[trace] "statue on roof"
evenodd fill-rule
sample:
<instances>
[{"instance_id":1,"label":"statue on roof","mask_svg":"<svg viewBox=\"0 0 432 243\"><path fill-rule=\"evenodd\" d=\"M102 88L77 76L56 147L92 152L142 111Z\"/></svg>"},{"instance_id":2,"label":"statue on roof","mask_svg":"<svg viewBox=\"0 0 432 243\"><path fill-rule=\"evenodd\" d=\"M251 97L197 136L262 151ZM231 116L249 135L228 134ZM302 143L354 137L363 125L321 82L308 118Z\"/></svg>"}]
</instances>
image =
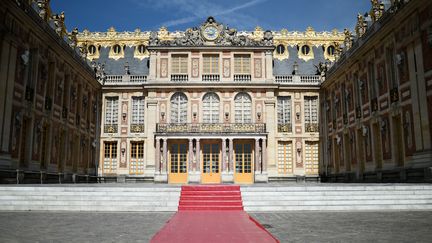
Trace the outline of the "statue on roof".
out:
<instances>
[{"instance_id":1,"label":"statue on roof","mask_svg":"<svg viewBox=\"0 0 432 243\"><path fill-rule=\"evenodd\" d=\"M344 39L344 46L346 50L350 49L352 46L352 35L351 31L350 31L346 28L345 28L343 33L344 33L345 38Z\"/></svg>"},{"instance_id":2,"label":"statue on roof","mask_svg":"<svg viewBox=\"0 0 432 243\"><path fill-rule=\"evenodd\" d=\"M319 75L322 81L324 81L326 76L326 71L327 73L328 68L326 63L321 62L317 65L319 66L315 65L314 65L316 68L316 75Z\"/></svg>"},{"instance_id":3,"label":"statue on roof","mask_svg":"<svg viewBox=\"0 0 432 243\"><path fill-rule=\"evenodd\" d=\"M373 21L377 21L382 16L384 9L384 5L383 3L378 1L379 0L371 0L372 10L371 8L370 14Z\"/></svg>"},{"instance_id":4,"label":"statue on roof","mask_svg":"<svg viewBox=\"0 0 432 243\"><path fill-rule=\"evenodd\" d=\"M357 37L360 38L366 31L367 24L364 19L364 17L363 15L359 13L357 17L357 23L355 28Z\"/></svg>"},{"instance_id":5,"label":"statue on roof","mask_svg":"<svg viewBox=\"0 0 432 243\"><path fill-rule=\"evenodd\" d=\"M77 38L78 33L78 29L76 26L70 34L69 35L70 45L73 49L74 48L77 46L78 39Z\"/></svg>"}]
</instances>

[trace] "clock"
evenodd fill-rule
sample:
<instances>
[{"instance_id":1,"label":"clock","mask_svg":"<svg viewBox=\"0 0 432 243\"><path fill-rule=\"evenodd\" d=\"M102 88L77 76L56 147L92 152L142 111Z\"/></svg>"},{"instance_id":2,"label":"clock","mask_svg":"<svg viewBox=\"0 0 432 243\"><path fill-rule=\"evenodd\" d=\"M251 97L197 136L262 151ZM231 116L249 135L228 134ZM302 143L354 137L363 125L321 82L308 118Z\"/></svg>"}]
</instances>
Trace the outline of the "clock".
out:
<instances>
[{"instance_id":1,"label":"clock","mask_svg":"<svg viewBox=\"0 0 432 243\"><path fill-rule=\"evenodd\" d=\"M205 27L202 33L204 38L209 41L213 41L217 39L219 35L219 31L218 30L215 26L211 25L206 27Z\"/></svg>"}]
</instances>

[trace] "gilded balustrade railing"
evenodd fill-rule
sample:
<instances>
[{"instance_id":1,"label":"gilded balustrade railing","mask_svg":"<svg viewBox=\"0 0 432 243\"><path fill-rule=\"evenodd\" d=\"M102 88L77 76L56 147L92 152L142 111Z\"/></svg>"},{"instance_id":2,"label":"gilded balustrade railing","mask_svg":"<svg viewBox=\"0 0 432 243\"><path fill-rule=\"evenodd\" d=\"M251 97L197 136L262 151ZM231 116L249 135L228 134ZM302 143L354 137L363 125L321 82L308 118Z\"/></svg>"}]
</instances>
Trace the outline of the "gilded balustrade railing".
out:
<instances>
[{"instance_id":1,"label":"gilded balustrade railing","mask_svg":"<svg viewBox=\"0 0 432 243\"><path fill-rule=\"evenodd\" d=\"M265 124L251 123L226 123L228 124L222 123L171 123L165 124L159 123L157 125L156 132L159 133L204 133L202 134L210 133L214 134L215 133L266 133L266 128Z\"/></svg>"}]
</instances>

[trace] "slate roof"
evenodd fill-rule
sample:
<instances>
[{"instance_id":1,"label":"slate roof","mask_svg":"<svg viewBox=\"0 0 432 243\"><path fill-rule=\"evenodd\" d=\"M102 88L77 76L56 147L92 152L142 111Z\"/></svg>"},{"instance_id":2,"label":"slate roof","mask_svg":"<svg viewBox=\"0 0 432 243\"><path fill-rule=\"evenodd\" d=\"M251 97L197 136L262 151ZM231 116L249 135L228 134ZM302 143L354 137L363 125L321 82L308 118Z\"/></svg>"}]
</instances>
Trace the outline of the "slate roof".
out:
<instances>
[{"instance_id":1,"label":"slate roof","mask_svg":"<svg viewBox=\"0 0 432 243\"><path fill-rule=\"evenodd\" d=\"M137 58L134 58L134 47L126 47L124 51L124 57L117 60L108 57L109 51L110 51L109 47L101 47L99 52L100 54L99 59L95 59L94 61L105 65L105 73L108 75L121 75L125 74L125 69L124 67L127 61L128 63L131 76L132 75L148 75L149 71L148 66L149 58L145 58L141 60Z\"/></svg>"},{"instance_id":2,"label":"slate roof","mask_svg":"<svg viewBox=\"0 0 432 243\"><path fill-rule=\"evenodd\" d=\"M149 58L145 58L142 60L134 58L134 47L126 47L124 51L124 57L117 60L108 57L109 51L109 47L101 47L99 59L95 59L95 61L100 63L105 64L105 71L107 75L121 75L126 73L124 67L127 61L128 63L131 75L148 75L149 71L148 67L149 63ZM273 68L273 75L291 75L293 70L294 63L297 62L300 75L316 75L316 67L313 65L317 65L321 62L325 62L324 53L321 46L317 47L312 47L314 55L313 59L306 61L298 57L298 52L296 47L288 47L289 56L288 59L282 60L274 59Z\"/></svg>"}]
</instances>

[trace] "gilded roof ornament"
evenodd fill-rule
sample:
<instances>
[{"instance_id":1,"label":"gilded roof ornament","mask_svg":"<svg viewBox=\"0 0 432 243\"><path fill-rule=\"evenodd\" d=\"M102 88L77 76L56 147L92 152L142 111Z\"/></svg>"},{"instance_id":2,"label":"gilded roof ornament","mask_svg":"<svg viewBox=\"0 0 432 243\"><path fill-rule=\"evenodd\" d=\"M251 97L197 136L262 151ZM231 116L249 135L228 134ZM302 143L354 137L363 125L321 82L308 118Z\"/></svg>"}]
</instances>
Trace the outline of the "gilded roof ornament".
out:
<instances>
[{"instance_id":1,"label":"gilded roof ornament","mask_svg":"<svg viewBox=\"0 0 432 243\"><path fill-rule=\"evenodd\" d=\"M311 37L315 36L316 34L315 30L310 26L308 27L307 28L305 34L306 36Z\"/></svg>"},{"instance_id":2,"label":"gilded roof ornament","mask_svg":"<svg viewBox=\"0 0 432 243\"><path fill-rule=\"evenodd\" d=\"M107 32L107 34L109 37L113 37L117 35L117 33L114 27L110 27Z\"/></svg>"},{"instance_id":3,"label":"gilded roof ornament","mask_svg":"<svg viewBox=\"0 0 432 243\"><path fill-rule=\"evenodd\" d=\"M189 28L179 36L171 36L174 38L169 38L170 36L164 27L160 29L158 33L152 32L150 36L149 44L153 46L202 46L206 45L225 46L273 46L273 35L271 31L262 32L259 28L255 33L250 34L245 32L240 33L235 29L219 23L212 17L208 17L204 23L197 27ZM261 38L258 37L262 34Z\"/></svg>"}]
</instances>

